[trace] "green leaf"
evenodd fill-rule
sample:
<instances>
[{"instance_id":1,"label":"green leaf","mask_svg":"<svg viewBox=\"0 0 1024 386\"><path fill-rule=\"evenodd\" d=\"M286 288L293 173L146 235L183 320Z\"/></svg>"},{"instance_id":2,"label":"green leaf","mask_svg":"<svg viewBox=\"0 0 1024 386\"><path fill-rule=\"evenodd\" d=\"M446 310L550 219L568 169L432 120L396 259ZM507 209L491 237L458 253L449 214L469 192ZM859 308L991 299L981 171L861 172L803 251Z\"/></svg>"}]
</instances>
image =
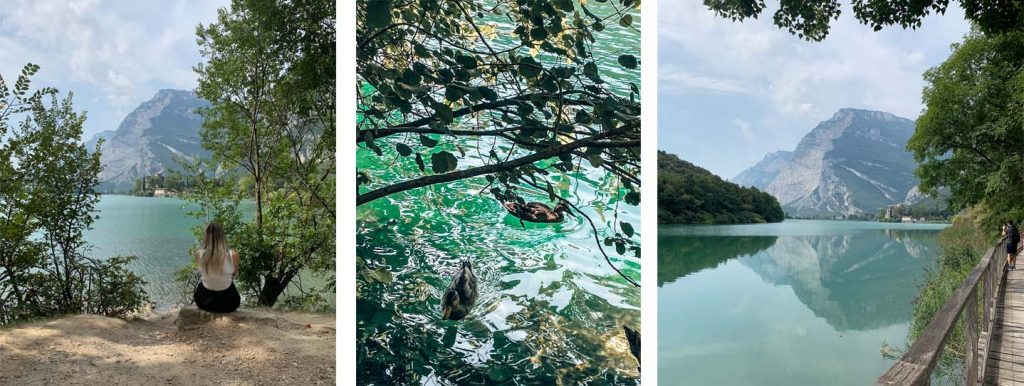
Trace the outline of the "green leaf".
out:
<instances>
[{"instance_id":1,"label":"green leaf","mask_svg":"<svg viewBox=\"0 0 1024 386\"><path fill-rule=\"evenodd\" d=\"M412 153L412 149L408 146L402 143L396 143L395 146L397 151L401 156L406 157L411 155Z\"/></svg>"},{"instance_id":2,"label":"green leaf","mask_svg":"<svg viewBox=\"0 0 1024 386\"><path fill-rule=\"evenodd\" d=\"M431 157L431 167L433 172L437 174L445 173L454 170L457 166L458 160L454 155L446 151L442 151L434 154Z\"/></svg>"},{"instance_id":3,"label":"green leaf","mask_svg":"<svg viewBox=\"0 0 1024 386\"><path fill-rule=\"evenodd\" d=\"M593 81L599 83L601 81L598 74L598 69L597 64L592 61L585 64L583 70L583 74Z\"/></svg>"},{"instance_id":4,"label":"green leaf","mask_svg":"<svg viewBox=\"0 0 1024 386\"><path fill-rule=\"evenodd\" d=\"M391 24L392 17L391 14L391 0L372 0L367 2L366 15L366 23L369 28L382 28Z\"/></svg>"},{"instance_id":5,"label":"green leaf","mask_svg":"<svg viewBox=\"0 0 1024 386\"><path fill-rule=\"evenodd\" d=\"M628 237L632 237L634 234L634 230L631 224L626 222L620 222L620 224L624 234Z\"/></svg>"},{"instance_id":6,"label":"green leaf","mask_svg":"<svg viewBox=\"0 0 1024 386\"><path fill-rule=\"evenodd\" d=\"M530 30L530 36L532 40L538 41L542 41L546 39L548 35L546 30L543 27L539 26Z\"/></svg>"},{"instance_id":7,"label":"green leaf","mask_svg":"<svg viewBox=\"0 0 1024 386\"><path fill-rule=\"evenodd\" d=\"M572 12L574 9L573 1L569 0L555 0L551 3L555 8L565 12Z\"/></svg>"},{"instance_id":8,"label":"green leaf","mask_svg":"<svg viewBox=\"0 0 1024 386\"><path fill-rule=\"evenodd\" d=\"M616 252L621 255L625 254L626 248L624 243L620 241L616 241L615 244Z\"/></svg>"},{"instance_id":9,"label":"green leaf","mask_svg":"<svg viewBox=\"0 0 1024 386\"><path fill-rule=\"evenodd\" d=\"M437 116L442 122L447 123L452 123L454 118L452 109L444 104L439 103L434 105L435 112Z\"/></svg>"},{"instance_id":10,"label":"green leaf","mask_svg":"<svg viewBox=\"0 0 1024 386\"><path fill-rule=\"evenodd\" d=\"M624 67L630 69L634 69L638 66L638 61L634 55L620 55L618 58L618 63Z\"/></svg>"},{"instance_id":11,"label":"green leaf","mask_svg":"<svg viewBox=\"0 0 1024 386\"><path fill-rule=\"evenodd\" d=\"M471 56L464 55L460 55L455 57L455 61L462 66L468 69L473 69L477 67L478 63L475 57Z\"/></svg>"},{"instance_id":12,"label":"green leaf","mask_svg":"<svg viewBox=\"0 0 1024 386\"><path fill-rule=\"evenodd\" d=\"M428 136L421 134L419 137L420 142L423 146L430 147L432 148L438 144L437 140L433 139Z\"/></svg>"},{"instance_id":13,"label":"green leaf","mask_svg":"<svg viewBox=\"0 0 1024 386\"><path fill-rule=\"evenodd\" d=\"M619 23L622 27L628 27L632 24L633 20L633 19L632 15L626 14L628 15L624 15L620 20Z\"/></svg>"},{"instance_id":14,"label":"green leaf","mask_svg":"<svg viewBox=\"0 0 1024 386\"><path fill-rule=\"evenodd\" d=\"M498 100L498 95L492 88L484 86L478 87L478 92L485 98L489 101L493 102Z\"/></svg>"},{"instance_id":15,"label":"green leaf","mask_svg":"<svg viewBox=\"0 0 1024 386\"><path fill-rule=\"evenodd\" d=\"M462 98L465 94L463 90L459 87L455 85L447 85L445 91L445 98L450 101L454 102Z\"/></svg>"},{"instance_id":16,"label":"green leaf","mask_svg":"<svg viewBox=\"0 0 1024 386\"><path fill-rule=\"evenodd\" d=\"M542 67L540 63L535 60L531 57L524 57L519 61L518 70L521 75L528 78L532 78L538 76L541 72Z\"/></svg>"},{"instance_id":17,"label":"green leaf","mask_svg":"<svg viewBox=\"0 0 1024 386\"><path fill-rule=\"evenodd\" d=\"M419 168L421 172L425 172L425 166L424 161L419 153L416 153L415 158L416 163Z\"/></svg>"},{"instance_id":18,"label":"green leaf","mask_svg":"<svg viewBox=\"0 0 1024 386\"><path fill-rule=\"evenodd\" d=\"M624 198L625 202L629 204L634 206L639 205L640 201L640 195L639 193L635 191L630 191L632 192L627 193Z\"/></svg>"}]
</instances>

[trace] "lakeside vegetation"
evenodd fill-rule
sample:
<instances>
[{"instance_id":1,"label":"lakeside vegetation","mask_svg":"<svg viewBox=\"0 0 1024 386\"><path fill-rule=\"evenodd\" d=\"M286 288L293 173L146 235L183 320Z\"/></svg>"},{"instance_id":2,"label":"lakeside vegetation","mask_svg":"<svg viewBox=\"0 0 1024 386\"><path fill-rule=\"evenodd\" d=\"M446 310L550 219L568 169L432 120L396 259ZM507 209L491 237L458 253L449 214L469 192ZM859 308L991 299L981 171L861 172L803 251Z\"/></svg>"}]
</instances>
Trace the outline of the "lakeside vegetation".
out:
<instances>
[{"instance_id":1,"label":"lakeside vegetation","mask_svg":"<svg viewBox=\"0 0 1024 386\"><path fill-rule=\"evenodd\" d=\"M213 153L212 160L196 160L184 166L187 172L148 177L138 183L138 194L152 194L155 188L189 192L188 199L200 207L192 215L224 224L234 248L243 256L237 281L240 289L253 304L273 307L287 288L296 291L285 300L285 307L326 311L334 290L335 222L335 9L333 0L303 2L234 0L229 7L219 9L217 22L196 28L200 51L206 61L194 67L199 79L198 94L212 105L197 112L203 116L202 146ZM101 143L89 150L81 143L85 114L75 110L71 93L63 94L51 86L33 90L30 79L40 67L29 63L12 85L0 76L0 158L11 161L0 165L0 324L79 312L124 317L149 303L143 278L128 269L133 256L95 257L82 235L95 221ZM302 288L295 279L301 274L317 276L324 285ZM178 275L186 280L199 277L193 262ZM206 177L203 170L222 171L216 178ZM250 202L256 205L255 215L248 216Z\"/></svg>"},{"instance_id":2,"label":"lakeside vegetation","mask_svg":"<svg viewBox=\"0 0 1024 386\"><path fill-rule=\"evenodd\" d=\"M12 88L0 74L0 139L0 159L9 160L0 165L0 325L63 314L90 313L123 317L148 302L143 279L126 268L135 256L120 256L102 260L90 254L90 246L83 238L83 233L94 222L93 211L100 194L95 191L100 165L98 152L91 153L81 142L85 115L74 108L72 93L62 94L55 88L46 87L32 91L31 78L40 68L30 63L24 67Z\"/></svg>"},{"instance_id":3,"label":"lakeside vegetation","mask_svg":"<svg viewBox=\"0 0 1024 386\"><path fill-rule=\"evenodd\" d=\"M785 220L785 215L777 200L769 194L752 187L746 188L724 180L708 171L663 151L658 151L658 224L729 224L779 222Z\"/></svg>"}]
</instances>

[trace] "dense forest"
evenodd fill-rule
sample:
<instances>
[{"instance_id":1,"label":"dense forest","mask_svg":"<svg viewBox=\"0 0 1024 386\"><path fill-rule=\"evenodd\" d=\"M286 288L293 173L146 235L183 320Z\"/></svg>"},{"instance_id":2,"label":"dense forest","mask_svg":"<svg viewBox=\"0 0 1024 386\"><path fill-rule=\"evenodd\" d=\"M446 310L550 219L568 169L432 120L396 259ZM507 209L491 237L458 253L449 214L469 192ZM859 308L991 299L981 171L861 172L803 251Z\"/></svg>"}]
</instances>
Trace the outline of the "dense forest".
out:
<instances>
[{"instance_id":1,"label":"dense forest","mask_svg":"<svg viewBox=\"0 0 1024 386\"><path fill-rule=\"evenodd\" d=\"M725 224L779 222L784 219L784 213L774 197L755 188L745 188L724 180L704 169L696 166L664 151L658 151L658 224Z\"/></svg>"}]
</instances>

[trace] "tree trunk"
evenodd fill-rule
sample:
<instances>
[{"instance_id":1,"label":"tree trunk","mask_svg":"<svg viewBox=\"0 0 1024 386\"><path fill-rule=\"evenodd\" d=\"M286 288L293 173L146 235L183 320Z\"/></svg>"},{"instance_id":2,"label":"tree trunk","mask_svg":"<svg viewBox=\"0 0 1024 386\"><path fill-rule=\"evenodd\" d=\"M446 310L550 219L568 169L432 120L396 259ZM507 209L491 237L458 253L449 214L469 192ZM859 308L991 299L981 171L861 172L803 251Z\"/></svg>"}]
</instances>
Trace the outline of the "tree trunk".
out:
<instances>
[{"instance_id":1,"label":"tree trunk","mask_svg":"<svg viewBox=\"0 0 1024 386\"><path fill-rule=\"evenodd\" d=\"M268 275L264 275L264 282L259 292L257 301L259 305L271 307L275 304L281 294L287 287L290 281L290 278L282 279Z\"/></svg>"},{"instance_id":2,"label":"tree trunk","mask_svg":"<svg viewBox=\"0 0 1024 386\"><path fill-rule=\"evenodd\" d=\"M252 151L255 186L256 202L256 225L258 230L262 230L263 217L262 208L262 196L263 172L260 163L260 149L258 127L258 123L254 120L250 120L251 130Z\"/></svg>"}]
</instances>

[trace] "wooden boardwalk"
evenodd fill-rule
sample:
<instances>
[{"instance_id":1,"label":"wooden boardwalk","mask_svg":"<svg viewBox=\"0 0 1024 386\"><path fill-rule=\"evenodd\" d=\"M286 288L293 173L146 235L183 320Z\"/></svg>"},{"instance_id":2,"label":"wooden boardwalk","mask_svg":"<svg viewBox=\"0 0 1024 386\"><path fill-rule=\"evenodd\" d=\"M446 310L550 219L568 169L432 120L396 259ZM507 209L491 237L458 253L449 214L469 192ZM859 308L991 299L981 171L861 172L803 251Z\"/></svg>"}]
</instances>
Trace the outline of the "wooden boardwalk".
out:
<instances>
[{"instance_id":1,"label":"wooden boardwalk","mask_svg":"<svg viewBox=\"0 0 1024 386\"><path fill-rule=\"evenodd\" d=\"M1018 263L1022 269L1007 272L1005 282L997 295L993 331L984 377L984 385L1019 385L1024 386L1024 263L1023 256L1018 256Z\"/></svg>"},{"instance_id":2,"label":"wooden boardwalk","mask_svg":"<svg viewBox=\"0 0 1024 386\"><path fill-rule=\"evenodd\" d=\"M1024 258L1018 249L1022 267L1021 271L1005 271L1006 241L1004 237L985 253L976 266L936 313L899 360L876 380L876 385L904 385L925 386L931 383L934 369L942 356L945 345L958 325L964 326L964 365L962 381L958 383L974 386L981 384L1016 385L1024 386Z\"/></svg>"}]
</instances>

